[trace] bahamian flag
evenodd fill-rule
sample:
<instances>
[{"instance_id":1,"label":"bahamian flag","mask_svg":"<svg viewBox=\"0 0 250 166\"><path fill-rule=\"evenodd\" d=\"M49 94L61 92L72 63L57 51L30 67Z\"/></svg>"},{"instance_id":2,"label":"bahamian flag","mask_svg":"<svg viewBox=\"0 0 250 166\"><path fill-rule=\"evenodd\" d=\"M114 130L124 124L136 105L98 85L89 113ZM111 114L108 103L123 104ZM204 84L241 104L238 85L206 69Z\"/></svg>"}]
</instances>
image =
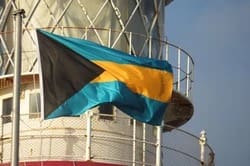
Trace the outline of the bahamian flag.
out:
<instances>
[{"instance_id":1,"label":"bahamian flag","mask_svg":"<svg viewBox=\"0 0 250 166\"><path fill-rule=\"evenodd\" d=\"M57 35L41 30L37 30L37 34L41 68L41 83L43 103L42 103L45 119L67 116L76 116L81 114L94 107L102 104L109 103L115 106L125 113L139 121L154 125L161 125L164 113L172 93L173 79L172 66L166 61L132 56L121 51L102 46L93 42L85 40Z\"/></svg>"}]
</instances>

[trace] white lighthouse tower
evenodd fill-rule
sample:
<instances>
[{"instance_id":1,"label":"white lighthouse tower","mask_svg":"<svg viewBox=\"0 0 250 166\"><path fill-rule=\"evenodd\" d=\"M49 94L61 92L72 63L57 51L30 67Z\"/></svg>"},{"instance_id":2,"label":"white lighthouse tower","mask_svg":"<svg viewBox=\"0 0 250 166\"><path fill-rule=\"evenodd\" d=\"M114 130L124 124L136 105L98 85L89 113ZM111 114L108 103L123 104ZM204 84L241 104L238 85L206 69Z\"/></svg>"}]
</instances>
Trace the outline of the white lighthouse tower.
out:
<instances>
[{"instance_id":1,"label":"white lighthouse tower","mask_svg":"<svg viewBox=\"0 0 250 166\"><path fill-rule=\"evenodd\" d=\"M166 7L172 0L48 0L0 0L0 7L0 116L0 166L10 165L12 159L11 150L13 134L12 129L13 116L12 112L13 98L13 83L15 44L15 20L12 13L18 9L24 9L26 15L22 19L22 36L21 59L22 63L20 83L20 118L19 151L18 160L20 164L33 166L42 165L47 166L58 165L62 166L109 165L166 165L164 142L164 133L175 131L193 116L193 105L190 99L193 79L193 69L194 63L191 56L183 49L166 41L164 34L164 11ZM42 29L46 31L65 36L86 39L108 47L118 49L133 55L167 60L173 65L174 75L174 89L171 101L166 111L162 126L151 126L134 120L113 106L108 104L97 107L78 117L63 117L47 120L41 119L40 102L40 91L37 52L36 29ZM206 158L206 152L201 163L209 163L211 159ZM199 147L199 137L196 143Z\"/></svg>"}]
</instances>

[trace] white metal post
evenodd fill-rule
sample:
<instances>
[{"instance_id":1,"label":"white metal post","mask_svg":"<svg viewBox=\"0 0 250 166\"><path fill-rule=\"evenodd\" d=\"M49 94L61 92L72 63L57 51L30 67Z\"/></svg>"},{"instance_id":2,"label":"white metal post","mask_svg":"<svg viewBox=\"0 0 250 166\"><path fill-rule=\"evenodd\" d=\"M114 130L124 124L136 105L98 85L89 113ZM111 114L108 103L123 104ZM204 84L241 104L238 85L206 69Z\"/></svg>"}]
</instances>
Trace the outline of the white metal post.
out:
<instances>
[{"instance_id":1,"label":"white metal post","mask_svg":"<svg viewBox=\"0 0 250 166\"><path fill-rule=\"evenodd\" d=\"M205 158L204 160L205 152L205 147L207 139L206 137L206 133L203 129L200 134L201 134L199 142L200 146L200 156L201 166L205 165L204 164Z\"/></svg>"},{"instance_id":2,"label":"white metal post","mask_svg":"<svg viewBox=\"0 0 250 166\"><path fill-rule=\"evenodd\" d=\"M177 63L178 67L177 80L177 91L180 91L181 84L180 86L181 83L180 81L181 79L181 51L179 47L178 50L178 65Z\"/></svg>"},{"instance_id":3,"label":"white metal post","mask_svg":"<svg viewBox=\"0 0 250 166\"><path fill-rule=\"evenodd\" d=\"M85 158L87 161L91 159L91 138L92 122L92 116L93 116L92 112L88 111L86 114L87 118L87 122L86 137L86 151Z\"/></svg>"},{"instance_id":4,"label":"white metal post","mask_svg":"<svg viewBox=\"0 0 250 166\"><path fill-rule=\"evenodd\" d=\"M112 46L111 45L111 28L109 28L108 33L108 47Z\"/></svg>"},{"instance_id":5,"label":"white metal post","mask_svg":"<svg viewBox=\"0 0 250 166\"><path fill-rule=\"evenodd\" d=\"M132 32L129 32L129 54L133 53L132 52Z\"/></svg>"},{"instance_id":6,"label":"white metal post","mask_svg":"<svg viewBox=\"0 0 250 166\"><path fill-rule=\"evenodd\" d=\"M170 45L166 44L165 49L165 58L168 62L169 58L169 46Z\"/></svg>"},{"instance_id":7,"label":"white metal post","mask_svg":"<svg viewBox=\"0 0 250 166\"><path fill-rule=\"evenodd\" d=\"M149 40L149 51L148 49L149 52L148 57L151 58L152 56L152 37L150 35Z\"/></svg>"},{"instance_id":8,"label":"white metal post","mask_svg":"<svg viewBox=\"0 0 250 166\"><path fill-rule=\"evenodd\" d=\"M15 11L14 11L13 15L14 15L16 23L15 26L15 50L14 69L14 76L13 95L13 111L12 115L13 115L12 121L13 119L12 130L12 142L11 161L11 166L18 166L19 160L19 137L20 125L19 127L20 119L20 93L21 63L21 57L22 51L21 53L22 39L22 18L25 12L23 9L19 9Z\"/></svg>"},{"instance_id":9,"label":"white metal post","mask_svg":"<svg viewBox=\"0 0 250 166\"><path fill-rule=\"evenodd\" d=\"M146 125L147 124L143 123L143 149L142 160L143 164L142 162L143 166L145 166L146 160Z\"/></svg>"},{"instance_id":10,"label":"white metal post","mask_svg":"<svg viewBox=\"0 0 250 166\"><path fill-rule=\"evenodd\" d=\"M88 38L88 27L85 27L85 34L84 39L87 40Z\"/></svg>"},{"instance_id":11,"label":"white metal post","mask_svg":"<svg viewBox=\"0 0 250 166\"><path fill-rule=\"evenodd\" d=\"M132 157L133 162L133 166L137 165L136 164L136 121L137 120L133 119L133 157L132 155L133 159Z\"/></svg>"},{"instance_id":12,"label":"white metal post","mask_svg":"<svg viewBox=\"0 0 250 166\"><path fill-rule=\"evenodd\" d=\"M162 134L162 127L160 126L156 126L157 131L156 140L156 164L154 165L158 166L161 166L161 148Z\"/></svg>"},{"instance_id":13,"label":"white metal post","mask_svg":"<svg viewBox=\"0 0 250 166\"><path fill-rule=\"evenodd\" d=\"M186 97L189 97L189 88L190 84L189 86L190 80L190 58L191 57L187 56L187 66L186 73L187 71L186 85Z\"/></svg>"}]
</instances>

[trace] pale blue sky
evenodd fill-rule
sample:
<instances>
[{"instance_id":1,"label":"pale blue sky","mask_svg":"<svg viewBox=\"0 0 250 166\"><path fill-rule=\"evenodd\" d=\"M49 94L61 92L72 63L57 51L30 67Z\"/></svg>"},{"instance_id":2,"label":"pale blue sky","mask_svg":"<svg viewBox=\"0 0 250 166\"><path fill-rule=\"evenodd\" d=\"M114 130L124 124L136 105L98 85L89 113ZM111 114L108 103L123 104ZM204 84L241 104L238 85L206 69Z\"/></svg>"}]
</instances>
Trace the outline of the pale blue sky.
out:
<instances>
[{"instance_id":1,"label":"pale blue sky","mask_svg":"<svg viewBox=\"0 0 250 166\"><path fill-rule=\"evenodd\" d=\"M250 82L250 0L214 0L210 1L204 0L174 0L166 9L166 30L169 41L181 46L191 54L195 62L195 80L193 88L193 101L195 109L194 115L190 121L181 128L183 128L197 135L203 129L207 130L208 142L214 149L216 156L216 166L237 166L250 165L250 110L249 106L250 102L250 92L249 88Z\"/></svg>"}]
</instances>

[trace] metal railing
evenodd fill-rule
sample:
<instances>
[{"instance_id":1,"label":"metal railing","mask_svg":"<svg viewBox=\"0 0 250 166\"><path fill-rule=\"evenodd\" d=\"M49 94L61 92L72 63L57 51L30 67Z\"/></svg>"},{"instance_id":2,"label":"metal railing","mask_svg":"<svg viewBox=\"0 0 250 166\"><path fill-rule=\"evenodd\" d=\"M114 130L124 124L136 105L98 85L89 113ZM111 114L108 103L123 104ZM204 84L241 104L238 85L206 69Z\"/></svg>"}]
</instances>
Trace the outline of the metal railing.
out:
<instances>
[{"instance_id":1,"label":"metal railing","mask_svg":"<svg viewBox=\"0 0 250 166\"><path fill-rule=\"evenodd\" d=\"M21 114L20 152L21 151L20 161L34 161L57 160L70 160L81 161L85 160L102 161L112 163L131 165L156 165L157 147L157 136L153 134L157 127L147 125L147 132L150 132L150 128L153 128L151 136L143 137L141 133L143 129L142 124L136 122L135 126L128 124L123 128L130 128L129 132L104 130L106 129L97 127L106 123L115 123L117 122L106 120L101 120L97 117L101 116L97 113L90 112L82 117L57 119L46 121L42 121L39 119L29 119L29 114ZM172 128L171 131L163 134L160 148L161 154L161 165L173 166L180 165L191 165L214 166L214 153L212 149L207 143L203 144L205 148L202 154L201 149L200 138L184 130L167 126L168 128ZM0 143L1 155L0 161L6 163L10 161L9 155L10 151L11 141L10 132L11 123L9 122L1 125L1 138ZM129 117L125 116L115 116L118 121L124 120L130 121ZM203 162L200 156L203 155ZM47 150L48 146L51 150ZM70 127L67 125L73 125ZM62 122L64 126L61 125ZM64 153L64 148L66 148Z\"/></svg>"},{"instance_id":2,"label":"metal railing","mask_svg":"<svg viewBox=\"0 0 250 166\"><path fill-rule=\"evenodd\" d=\"M77 120L68 118L69 122L72 126L56 125L53 123L61 123L58 119L47 122L36 119L34 114L21 115L21 125L22 127L20 136L21 142L21 147L27 148L26 145L36 144L47 142L51 147L50 152L43 149L50 148L41 146L39 153L31 147L23 151L22 161L37 160L59 159L88 160L96 160L113 161L119 163L125 163L129 165L161 165L156 159L161 159L162 165L171 165L171 160L174 164L175 159L183 163L190 162L190 165L200 165L211 166L213 163L213 158L214 154L211 148L205 143L204 161L201 161L199 138L183 130L174 128L169 132L163 134L163 140L157 140L162 136L156 134L161 130L154 127L135 122L131 123L131 119L127 117L120 117L116 115L112 120L104 120L105 124L110 123L115 123L119 121L126 121L128 131L128 135L119 130L112 132L103 128L97 128L97 126L103 125L103 121L98 118L101 114L93 114L92 118L88 117L84 119L85 115ZM186 51L179 47L166 41L141 34L129 32L122 32L110 29L81 27L45 27L44 30L55 30L55 33L73 37L78 37L89 40L117 49L130 53L132 55L168 60L173 67L174 77L174 89L188 97L192 97L191 92L192 88L194 63L192 58ZM29 43L33 46L24 47L22 53L28 62L32 62L23 72L36 72L37 61L36 57L35 29L24 29L23 33L24 37L24 43ZM8 42L8 38L12 38L12 32L2 32L0 35L0 53L4 60L1 69L1 73L5 73L9 68L13 67L12 58L13 50ZM6 114L1 121L1 141L0 145L2 149L1 162L9 162L8 154L6 158L7 149L10 145L10 118ZM60 146L70 139L77 143L68 145L65 155L56 156L51 153L55 154L56 149L61 150ZM175 142L177 138L188 137L194 146L190 147L183 146L179 147ZM123 153L124 149L119 146L121 144L127 148L126 154ZM106 152L106 146L110 146L112 152ZM122 154L122 157L115 157L111 154ZM145 134L152 130L150 138ZM177 132L182 136L174 136ZM183 140L179 142L186 142L186 139ZM193 147L197 148L191 152ZM174 138L167 138L172 135ZM168 142L172 140L173 144ZM141 132L140 136L136 135ZM71 131L73 127L75 131ZM166 127L171 129L171 126Z\"/></svg>"},{"instance_id":3,"label":"metal railing","mask_svg":"<svg viewBox=\"0 0 250 166\"><path fill-rule=\"evenodd\" d=\"M143 34L125 31L123 32L111 29L100 28L78 27L45 27L43 28L39 28L49 31L53 29L55 33L67 36L80 38L93 41L106 46L124 51L134 56L140 56L159 59L168 60L173 67L174 79L174 85L175 89L183 94L187 97L191 98L191 92L194 74L194 62L192 58L185 50L180 47L162 39L153 38L152 36L147 36ZM37 51L33 49L36 48L36 44L35 29L27 29L29 28L23 30L24 39L23 43L31 43L23 47L23 60L29 63L22 66L26 67L22 72L30 72L34 71L37 63L36 55ZM9 68L13 67L12 57L13 55L13 49L11 45L9 45L8 39L12 42L13 32L1 32L0 35L0 56L3 60L2 66L0 67L1 71L0 73L5 74Z\"/></svg>"}]
</instances>

